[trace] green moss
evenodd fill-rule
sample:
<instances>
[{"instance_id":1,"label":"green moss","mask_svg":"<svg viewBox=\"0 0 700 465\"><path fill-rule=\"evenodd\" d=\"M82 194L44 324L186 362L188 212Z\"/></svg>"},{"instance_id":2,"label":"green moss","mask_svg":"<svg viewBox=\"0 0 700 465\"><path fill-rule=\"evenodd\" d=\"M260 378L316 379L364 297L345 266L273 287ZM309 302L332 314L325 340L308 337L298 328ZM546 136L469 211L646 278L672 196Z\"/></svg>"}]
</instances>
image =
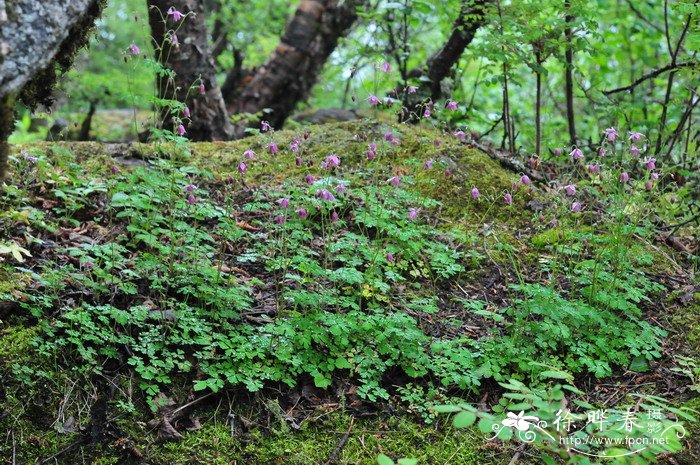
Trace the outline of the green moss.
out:
<instances>
[{"instance_id":1,"label":"green moss","mask_svg":"<svg viewBox=\"0 0 700 465\"><path fill-rule=\"evenodd\" d=\"M687 342L693 351L700 352L700 293L694 293L693 304L678 310L674 315L672 319L672 323L675 330L679 333L684 335Z\"/></svg>"},{"instance_id":2,"label":"green moss","mask_svg":"<svg viewBox=\"0 0 700 465\"><path fill-rule=\"evenodd\" d=\"M39 331L38 327L11 326L0 331L0 368L7 368L13 363L19 363L32 360L33 357L31 348L34 340Z\"/></svg>"}]
</instances>

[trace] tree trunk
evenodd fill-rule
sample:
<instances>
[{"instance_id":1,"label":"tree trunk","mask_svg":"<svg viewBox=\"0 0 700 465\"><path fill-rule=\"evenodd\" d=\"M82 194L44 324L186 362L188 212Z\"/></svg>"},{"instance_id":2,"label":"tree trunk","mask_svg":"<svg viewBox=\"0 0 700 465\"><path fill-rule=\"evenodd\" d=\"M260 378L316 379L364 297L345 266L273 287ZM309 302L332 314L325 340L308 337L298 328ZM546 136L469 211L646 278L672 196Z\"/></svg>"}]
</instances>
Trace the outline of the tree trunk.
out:
<instances>
[{"instance_id":1,"label":"tree trunk","mask_svg":"<svg viewBox=\"0 0 700 465\"><path fill-rule=\"evenodd\" d=\"M177 99L188 107L191 115L189 124L185 124L188 138L195 141L230 140L233 135L233 128L228 117L220 89L216 82L215 70L209 48L203 3L199 0L149 0L149 20L153 38L157 45L156 58L167 68L174 72L174 78L163 76L158 77L158 96L163 99ZM176 22L165 14L171 6L187 16ZM176 30L180 46L175 46L170 41L170 34ZM163 117L164 124L175 124L167 110ZM204 93L200 93L200 83L204 85Z\"/></svg>"},{"instance_id":2,"label":"tree trunk","mask_svg":"<svg viewBox=\"0 0 700 465\"><path fill-rule=\"evenodd\" d=\"M570 0L564 0L566 12L565 21L568 25L564 31L566 44L565 47L565 87L567 114L568 129L570 144L573 148L577 143L577 136L575 126L574 101L573 88L573 43L572 45L573 35L572 30L569 24L573 22L574 18L569 12L570 8Z\"/></svg>"},{"instance_id":3,"label":"tree trunk","mask_svg":"<svg viewBox=\"0 0 700 465\"><path fill-rule=\"evenodd\" d=\"M449 74L453 66L458 62L467 46L471 43L476 33L484 21L484 14L487 7L493 0L469 0L462 3L459 15L453 25L452 32L445 45L427 61L428 69L427 75L429 79L432 100L436 101L442 97L441 83Z\"/></svg>"},{"instance_id":4,"label":"tree trunk","mask_svg":"<svg viewBox=\"0 0 700 465\"><path fill-rule=\"evenodd\" d=\"M3 97L0 97L0 183L4 178L6 169L9 146L7 141L14 128L14 99L10 96Z\"/></svg>"},{"instance_id":5,"label":"tree trunk","mask_svg":"<svg viewBox=\"0 0 700 465\"><path fill-rule=\"evenodd\" d=\"M364 0L302 0L294 16L287 26L279 44L267 62L259 68L248 85L243 88L239 95L226 95L228 111L234 113L254 114L256 116L238 125L236 129L237 135L242 135L246 127L259 127L260 120L268 120L273 127L280 128L295 107L297 103L307 97L329 55L333 52L340 38L346 34L357 17L356 8L364 3ZM233 90L237 87L231 85L226 87Z\"/></svg>"}]
</instances>

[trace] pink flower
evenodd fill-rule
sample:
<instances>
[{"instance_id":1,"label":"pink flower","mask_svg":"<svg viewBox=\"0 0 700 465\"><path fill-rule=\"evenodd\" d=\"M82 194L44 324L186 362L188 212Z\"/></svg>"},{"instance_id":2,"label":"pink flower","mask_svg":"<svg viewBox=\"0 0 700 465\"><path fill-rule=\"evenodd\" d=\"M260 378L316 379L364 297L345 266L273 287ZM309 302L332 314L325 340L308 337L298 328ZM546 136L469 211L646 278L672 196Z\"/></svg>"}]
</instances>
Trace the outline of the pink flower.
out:
<instances>
[{"instance_id":1,"label":"pink flower","mask_svg":"<svg viewBox=\"0 0 700 465\"><path fill-rule=\"evenodd\" d=\"M170 39L171 43L177 48L180 46L179 41L177 35L173 33L172 35L171 33Z\"/></svg>"},{"instance_id":2,"label":"pink flower","mask_svg":"<svg viewBox=\"0 0 700 465\"><path fill-rule=\"evenodd\" d=\"M288 208L289 204L289 200L286 198L281 198L276 201L282 208Z\"/></svg>"},{"instance_id":3,"label":"pink flower","mask_svg":"<svg viewBox=\"0 0 700 465\"><path fill-rule=\"evenodd\" d=\"M659 179L659 174L655 172L654 172L650 174L650 179L653 181L655 181Z\"/></svg>"},{"instance_id":4,"label":"pink flower","mask_svg":"<svg viewBox=\"0 0 700 465\"><path fill-rule=\"evenodd\" d=\"M250 149L248 149L243 153L243 157L246 159L253 159L256 155L254 151Z\"/></svg>"},{"instance_id":5,"label":"pink flower","mask_svg":"<svg viewBox=\"0 0 700 465\"><path fill-rule=\"evenodd\" d=\"M655 169L655 165L656 159L652 157L653 158L646 159L643 161L646 165L648 170L650 170L650 171Z\"/></svg>"},{"instance_id":6,"label":"pink flower","mask_svg":"<svg viewBox=\"0 0 700 465\"><path fill-rule=\"evenodd\" d=\"M504 203L507 205L511 205L512 203L512 196L510 193L506 193L504 196Z\"/></svg>"},{"instance_id":7,"label":"pink flower","mask_svg":"<svg viewBox=\"0 0 700 465\"><path fill-rule=\"evenodd\" d=\"M386 256L386 260L389 262L394 262L395 260L395 258L392 252L388 252Z\"/></svg>"},{"instance_id":8,"label":"pink flower","mask_svg":"<svg viewBox=\"0 0 700 465\"><path fill-rule=\"evenodd\" d=\"M306 183L309 184L313 184L315 181L315 177L311 174L307 174L305 178Z\"/></svg>"},{"instance_id":9,"label":"pink flower","mask_svg":"<svg viewBox=\"0 0 700 465\"><path fill-rule=\"evenodd\" d=\"M271 128L270 124L266 121L262 121L261 124L261 129L264 133L272 129Z\"/></svg>"},{"instance_id":10,"label":"pink flower","mask_svg":"<svg viewBox=\"0 0 700 465\"><path fill-rule=\"evenodd\" d=\"M478 189L479 188L473 187L471 191L471 196L473 199L477 199L480 197L480 193Z\"/></svg>"},{"instance_id":11,"label":"pink flower","mask_svg":"<svg viewBox=\"0 0 700 465\"><path fill-rule=\"evenodd\" d=\"M199 92L202 96L203 95L206 93L206 89L204 83L201 83L199 87Z\"/></svg>"},{"instance_id":12,"label":"pink flower","mask_svg":"<svg viewBox=\"0 0 700 465\"><path fill-rule=\"evenodd\" d=\"M141 52L138 46L134 43L132 43L128 48L130 53L133 55L139 55Z\"/></svg>"},{"instance_id":13,"label":"pink flower","mask_svg":"<svg viewBox=\"0 0 700 465\"><path fill-rule=\"evenodd\" d=\"M463 142L466 141L466 134L461 130L457 130L454 134L459 140Z\"/></svg>"},{"instance_id":14,"label":"pink flower","mask_svg":"<svg viewBox=\"0 0 700 465\"><path fill-rule=\"evenodd\" d=\"M571 208L570 208L572 212L581 212L582 210L582 206L578 201L574 201L571 206Z\"/></svg>"},{"instance_id":15,"label":"pink flower","mask_svg":"<svg viewBox=\"0 0 700 465\"><path fill-rule=\"evenodd\" d=\"M446 107L448 110L455 111L458 109L458 102L454 101L448 101L446 105Z\"/></svg>"},{"instance_id":16,"label":"pink flower","mask_svg":"<svg viewBox=\"0 0 700 465\"><path fill-rule=\"evenodd\" d=\"M608 141L613 142L619 137L619 135L615 128L611 127L604 130L605 134L605 135Z\"/></svg>"},{"instance_id":17,"label":"pink flower","mask_svg":"<svg viewBox=\"0 0 700 465\"><path fill-rule=\"evenodd\" d=\"M183 136L186 132L186 130L183 124L179 124L176 128L176 131L179 136Z\"/></svg>"},{"instance_id":18,"label":"pink flower","mask_svg":"<svg viewBox=\"0 0 700 465\"><path fill-rule=\"evenodd\" d=\"M560 148L556 148L554 151L554 155L557 157L561 155L562 153L562 149Z\"/></svg>"},{"instance_id":19,"label":"pink flower","mask_svg":"<svg viewBox=\"0 0 700 465\"><path fill-rule=\"evenodd\" d=\"M565 190L568 196L572 196L576 194L576 189L575 185L571 184L570 184L566 186L565 185Z\"/></svg>"},{"instance_id":20,"label":"pink flower","mask_svg":"<svg viewBox=\"0 0 700 465\"><path fill-rule=\"evenodd\" d=\"M407 94L411 94L416 93L416 92L418 88L417 86L408 86L407 89Z\"/></svg>"},{"instance_id":21,"label":"pink flower","mask_svg":"<svg viewBox=\"0 0 700 465\"><path fill-rule=\"evenodd\" d=\"M598 152L599 156L601 157L605 157L607 154L607 152L605 148L601 147Z\"/></svg>"},{"instance_id":22,"label":"pink flower","mask_svg":"<svg viewBox=\"0 0 700 465\"><path fill-rule=\"evenodd\" d=\"M378 97L374 95L370 95L368 98L368 101L371 106L375 106L378 105L379 101Z\"/></svg>"},{"instance_id":23,"label":"pink flower","mask_svg":"<svg viewBox=\"0 0 700 465\"><path fill-rule=\"evenodd\" d=\"M335 199L334 195L329 191L325 189L319 189L316 193L316 197L329 201L334 201Z\"/></svg>"},{"instance_id":24,"label":"pink flower","mask_svg":"<svg viewBox=\"0 0 700 465\"><path fill-rule=\"evenodd\" d=\"M303 159L299 157L296 157L295 160L295 165L298 167L302 165L303 163Z\"/></svg>"},{"instance_id":25,"label":"pink flower","mask_svg":"<svg viewBox=\"0 0 700 465\"><path fill-rule=\"evenodd\" d=\"M434 139L434 146L436 147L440 147L442 144L441 140L439 139Z\"/></svg>"},{"instance_id":26,"label":"pink flower","mask_svg":"<svg viewBox=\"0 0 700 465\"><path fill-rule=\"evenodd\" d=\"M527 186L531 185L531 181L529 177L530 176L524 175L522 177L521 175L520 181L523 185Z\"/></svg>"},{"instance_id":27,"label":"pink flower","mask_svg":"<svg viewBox=\"0 0 700 465\"><path fill-rule=\"evenodd\" d=\"M651 180L647 180L645 184L645 188L647 191L651 191L653 188L653 182L652 184Z\"/></svg>"},{"instance_id":28,"label":"pink flower","mask_svg":"<svg viewBox=\"0 0 700 465\"><path fill-rule=\"evenodd\" d=\"M245 162L241 162L238 166L238 172L241 174L245 174L247 169L247 165Z\"/></svg>"},{"instance_id":29,"label":"pink flower","mask_svg":"<svg viewBox=\"0 0 700 465\"><path fill-rule=\"evenodd\" d=\"M630 154L634 156L638 156L640 152L640 150L636 145L635 147L634 145L630 147Z\"/></svg>"},{"instance_id":30,"label":"pink flower","mask_svg":"<svg viewBox=\"0 0 700 465\"><path fill-rule=\"evenodd\" d=\"M389 97L387 97L384 102L387 107L391 107L393 105L394 101L394 100Z\"/></svg>"},{"instance_id":31,"label":"pink flower","mask_svg":"<svg viewBox=\"0 0 700 465\"><path fill-rule=\"evenodd\" d=\"M387 141L391 141L393 138L393 132L389 131L387 131L384 136L384 140Z\"/></svg>"},{"instance_id":32,"label":"pink flower","mask_svg":"<svg viewBox=\"0 0 700 465\"><path fill-rule=\"evenodd\" d=\"M400 144L400 140L397 138L393 138L390 140L390 144L393 146L399 146Z\"/></svg>"},{"instance_id":33,"label":"pink flower","mask_svg":"<svg viewBox=\"0 0 700 465\"><path fill-rule=\"evenodd\" d=\"M171 6L167 11L167 16L171 17L174 22L179 22L184 16L184 15L173 7Z\"/></svg>"},{"instance_id":34,"label":"pink flower","mask_svg":"<svg viewBox=\"0 0 700 465\"><path fill-rule=\"evenodd\" d=\"M579 148L575 148L570 152L570 156L571 156L573 160L577 160L583 158L583 153Z\"/></svg>"},{"instance_id":35,"label":"pink flower","mask_svg":"<svg viewBox=\"0 0 700 465\"><path fill-rule=\"evenodd\" d=\"M423 118L430 118L431 116L431 112L429 108L424 109Z\"/></svg>"},{"instance_id":36,"label":"pink flower","mask_svg":"<svg viewBox=\"0 0 700 465\"><path fill-rule=\"evenodd\" d=\"M192 194L189 194L188 198L188 202L189 204L193 204L197 202L197 201L196 197Z\"/></svg>"},{"instance_id":37,"label":"pink flower","mask_svg":"<svg viewBox=\"0 0 700 465\"><path fill-rule=\"evenodd\" d=\"M389 62L384 62L382 65L382 69L385 73L389 73L391 70L391 66Z\"/></svg>"},{"instance_id":38,"label":"pink flower","mask_svg":"<svg viewBox=\"0 0 700 465\"><path fill-rule=\"evenodd\" d=\"M111 173L114 175L118 174L121 171L118 166L115 165L111 167Z\"/></svg>"},{"instance_id":39,"label":"pink flower","mask_svg":"<svg viewBox=\"0 0 700 465\"><path fill-rule=\"evenodd\" d=\"M529 164L532 169L536 169L538 164L538 159L534 157L530 157L528 161Z\"/></svg>"},{"instance_id":40,"label":"pink flower","mask_svg":"<svg viewBox=\"0 0 700 465\"><path fill-rule=\"evenodd\" d=\"M333 211L331 215L331 220L334 224L335 223L339 221L339 217L336 211Z\"/></svg>"},{"instance_id":41,"label":"pink flower","mask_svg":"<svg viewBox=\"0 0 700 465\"><path fill-rule=\"evenodd\" d=\"M390 183L395 187L399 187L400 185L401 178L397 175L387 180L389 181L386 181Z\"/></svg>"},{"instance_id":42,"label":"pink flower","mask_svg":"<svg viewBox=\"0 0 700 465\"><path fill-rule=\"evenodd\" d=\"M279 151L279 149L276 143L272 142L269 145L268 143L268 147L270 154L274 155L278 153Z\"/></svg>"},{"instance_id":43,"label":"pink flower","mask_svg":"<svg viewBox=\"0 0 700 465\"><path fill-rule=\"evenodd\" d=\"M368 144L368 146L369 150L374 151L376 150L376 145L375 143L372 143Z\"/></svg>"},{"instance_id":44,"label":"pink flower","mask_svg":"<svg viewBox=\"0 0 700 465\"><path fill-rule=\"evenodd\" d=\"M433 159L428 159L430 160L425 161L423 165L424 168L426 169L430 169L433 167L433 163L434 163Z\"/></svg>"},{"instance_id":45,"label":"pink flower","mask_svg":"<svg viewBox=\"0 0 700 465\"><path fill-rule=\"evenodd\" d=\"M627 172L623 172L620 174L620 178L619 178L621 183L624 184L628 182L630 178L628 173Z\"/></svg>"},{"instance_id":46,"label":"pink flower","mask_svg":"<svg viewBox=\"0 0 700 465\"><path fill-rule=\"evenodd\" d=\"M183 111L183 116L189 118L191 115L190 110L186 105Z\"/></svg>"},{"instance_id":47,"label":"pink flower","mask_svg":"<svg viewBox=\"0 0 700 465\"><path fill-rule=\"evenodd\" d=\"M407 217L409 220L413 220L417 218L418 214L418 209L414 208L410 208Z\"/></svg>"},{"instance_id":48,"label":"pink flower","mask_svg":"<svg viewBox=\"0 0 700 465\"><path fill-rule=\"evenodd\" d=\"M185 186L184 185L184 189L188 192L192 192L198 188L193 184L189 184Z\"/></svg>"},{"instance_id":49,"label":"pink flower","mask_svg":"<svg viewBox=\"0 0 700 465\"><path fill-rule=\"evenodd\" d=\"M629 140L633 142L634 143L641 141L641 139L645 136L641 133L637 132L631 132L630 135Z\"/></svg>"},{"instance_id":50,"label":"pink flower","mask_svg":"<svg viewBox=\"0 0 700 465\"><path fill-rule=\"evenodd\" d=\"M306 219L308 216L308 212L306 209L302 208L296 210L295 211L301 219Z\"/></svg>"},{"instance_id":51,"label":"pink flower","mask_svg":"<svg viewBox=\"0 0 700 465\"><path fill-rule=\"evenodd\" d=\"M290 146L291 151L295 153L298 153L300 149L300 147L298 143L296 142L292 142Z\"/></svg>"},{"instance_id":52,"label":"pink flower","mask_svg":"<svg viewBox=\"0 0 700 465\"><path fill-rule=\"evenodd\" d=\"M336 186L336 190L337 194L341 195L342 194L345 192L346 188L344 184L338 184L340 185Z\"/></svg>"},{"instance_id":53,"label":"pink flower","mask_svg":"<svg viewBox=\"0 0 700 465\"><path fill-rule=\"evenodd\" d=\"M370 161L375 159L376 155L376 153L372 150L370 149L367 154L367 159L370 160Z\"/></svg>"},{"instance_id":54,"label":"pink flower","mask_svg":"<svg viewBox=\"0 0 700 465\"><path fill-rule=\"evenodd\" d=\"M285 219L283 215L278 215L277 217L276 215L275 222L280 225L281 225L285 223Z\"/></svg>"},{"instance_id":55,"label":"pink flower","mask_svg":"<svg viewBox=\"0 0 700 465\"><path fill-rule=\"evenodd\" d=\"M327 170L338 167L340 164L340 160L338 156L334 154L330 154L325 160L321 162L321 167L325 170Z\"/></svg>"}]
</instances>

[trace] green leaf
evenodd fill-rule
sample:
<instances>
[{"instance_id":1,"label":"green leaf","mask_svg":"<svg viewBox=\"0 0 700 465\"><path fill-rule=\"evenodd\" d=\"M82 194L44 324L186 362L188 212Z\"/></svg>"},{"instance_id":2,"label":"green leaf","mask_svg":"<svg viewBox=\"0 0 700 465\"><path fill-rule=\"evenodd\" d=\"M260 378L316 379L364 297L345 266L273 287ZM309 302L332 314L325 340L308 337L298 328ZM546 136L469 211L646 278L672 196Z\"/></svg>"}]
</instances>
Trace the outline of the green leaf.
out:
<instances>
[{"instance_id":1,"label":"green leaf","mask_svg":"<svg viewBox=\"0 0 700 465\"><path fill-rule=\"evenodd\" d=\"M461 407L454 405L440 405L438 406L434 406L430 408L437 413L455 413L460 412L463 410Z\"/></svg>"},{"instance_id":2,"label":"green leaf","mask_svg":"<svg viewBox=\"0 0 700 465\"><path fill-rule=\"evenodd\" d=\"M377 461L378 465L395 465L395 462L390 458L384 454L380 454L377 458Z\"/></svg>"},{"instance_id":3,"label":"green leaf","mask_svg":"<svg viewBox=\"0 0 700 465\"><path fill-rule=\"evenodd\" d=\"M475 422L477 418L475 414L471 412L464 411L459 413L454 417L453 421L453 425L458 428L466 428L470 426Z\"/></svg>"}]
</instances>

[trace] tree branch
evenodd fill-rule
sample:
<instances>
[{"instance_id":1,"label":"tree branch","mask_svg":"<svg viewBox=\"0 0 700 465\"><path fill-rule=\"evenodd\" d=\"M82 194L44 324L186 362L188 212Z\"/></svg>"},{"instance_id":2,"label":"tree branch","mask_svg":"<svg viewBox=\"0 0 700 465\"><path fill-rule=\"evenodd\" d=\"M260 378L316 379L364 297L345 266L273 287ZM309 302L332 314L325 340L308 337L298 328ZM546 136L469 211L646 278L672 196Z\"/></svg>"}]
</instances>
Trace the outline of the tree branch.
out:
<instances>
[{"instance_id":1,"label":"tree branch","mask_svg":"<svg viewBox=\"0 0 700 465\"><path fill-rule=\"evenodd\" d=\"M693 67L698 65L698 62L690 61L673 64L670 64L652 71L644 75L630 84L626 86L604 91L603 92L604 95L609 96L617 93L630 91L642 83L650 79L653 79L666 72L688 67Z\"/></svg>"}]
</instances>

